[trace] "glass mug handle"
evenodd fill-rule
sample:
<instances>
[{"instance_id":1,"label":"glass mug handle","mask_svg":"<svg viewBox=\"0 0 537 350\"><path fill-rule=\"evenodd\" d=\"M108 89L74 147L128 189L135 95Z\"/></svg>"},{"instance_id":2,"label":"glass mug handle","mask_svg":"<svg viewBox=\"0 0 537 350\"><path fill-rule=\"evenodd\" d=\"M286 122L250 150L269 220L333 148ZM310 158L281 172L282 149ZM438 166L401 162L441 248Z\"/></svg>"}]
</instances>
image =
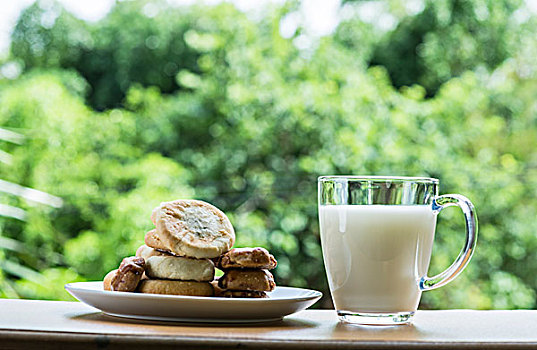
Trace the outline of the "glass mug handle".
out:
<instances>
[{"instance_id":1,"label":"glass mug handle","mask_svg":"<svg viewBox=\"0 0 537 350\"><path fill-rule=\"evenodd\" d=\"M477 237L477 230L478 222L473 204L465 196L454 194L448 194L435 197L432 205L434 211L439 212L447 207L454 206L458 206L462 211L465 217L466 225L466 243L453 264L443 272L435 276L431 277L426 276L421 278L419 282L419 286L422 291L432 290L444 286L458 276L462 272L469 262L475 248Z\"/></svg>"}]
</instances>

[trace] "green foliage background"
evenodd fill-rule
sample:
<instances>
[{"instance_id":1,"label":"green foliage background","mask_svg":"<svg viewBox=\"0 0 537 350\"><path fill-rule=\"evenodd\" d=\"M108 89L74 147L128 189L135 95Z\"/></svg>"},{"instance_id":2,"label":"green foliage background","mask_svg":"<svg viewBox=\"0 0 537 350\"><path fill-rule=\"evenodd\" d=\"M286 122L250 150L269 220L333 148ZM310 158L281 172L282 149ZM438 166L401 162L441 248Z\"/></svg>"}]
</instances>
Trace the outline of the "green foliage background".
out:
<instances>
[{"instance_id":1,"label":"green foliage background","mask_svg":"<svg viewBox=\"0 0 537 350\"><path fill-rule=\"evenodd\" d=\"M389 30L380 30L377 22L359 19L365 2L346 2L341 10L345 18L331 35L313 39L311 46L299 49L296 41L308 33L301 26L290 39L280 36L280 21L296 11L298 3L269 7L262 17L252 17L225 3L214 6L171 7L165 3L119 2L107 17L93 24L78 20L55 3L37 3L23 12L14 30L10 54L4 63L21 67L22 75L0 78L0 127L26 135L24 145L0 144L1 149L13 155L13 164L0 166L1 179L60 196L65 202L59 210L0 193L0 202L27 210L26 222L0 216L0 296L68 300L62 285L67 282L99 279L143 243L143 234L151 228L150 212L159 202L179 198L197 198L213 203L228 214L237 231L237 246L266 246L280 261L275 274L278 284L319 289L328 295L319 240L316 200L316 177L327 174L358 174L431 176L441 179L441 193L463 193L475 203L480 221L478 247L469 268L451 285L423 295L421 308L534 308L537 285L537 98L537 19L522 1L495 0L425 0L421 11L409 11L403 0L379 2L398 25ZM449 208L440 217L430 273L440 272L454 260L464 241L462 214ZM321 306L331 306L327 296Z\"/></svg>"}]
</instances>

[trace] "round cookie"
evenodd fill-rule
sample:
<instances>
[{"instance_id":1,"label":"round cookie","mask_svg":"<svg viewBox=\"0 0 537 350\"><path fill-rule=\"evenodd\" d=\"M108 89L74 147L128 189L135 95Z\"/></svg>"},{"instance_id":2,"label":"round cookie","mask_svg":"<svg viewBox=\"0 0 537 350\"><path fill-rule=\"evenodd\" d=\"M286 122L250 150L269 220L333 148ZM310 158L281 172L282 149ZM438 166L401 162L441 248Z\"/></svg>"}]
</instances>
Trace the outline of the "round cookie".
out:
<instances>
[{"instance_id":1,"label":"round cookie","mask_svg":"<svg viewBox=\"0 0 537 350\"><path fill-rule=\"evenodd\" d=\"M162 244L174 253L178 255L199 258L214 258L229 250L235 242L235 232L227 216L217 208L210 204L202 201L194 200L177 200L170 202L164 202L152 212L152 219L156 226L156 233Z\"/></svg>"},{"instance_id":2,"label":"round cookie","mask_svg":"<svg viewBox=\"0 0 537 350\"><path fill-rule=\"evenodd\" d=\"M155 249L146 245L141 245L137 250L135 255L138 257L143 257L146 261L149 257L156 256L171 256L171 253L169 253Z\"/></svg>"},{"instance_id":3,"label":"round cookie","mask_svg":"<svg viewBox=\"0 0 537 350\"><path fill-rule=\"evenodd\" d=\"M221 293L214 295L216 296L228 298L269 298L269 297L266 292L262 291L248 291L228 290L224 290L220 292Z\"/></svg>"},{"instance_id":4,"label":"round cookie","mask_svg":"<svg viewBox=\"0 0 537 350\"><path fill-rule=\"evenodd\" d=\"M272 291L275 289L276 285L272 274L267 270L262 269L258 270L230 269L232 270L227 270L223 276L219 278L218 283L219 287L223 289L243 291Z\"/></svg>"},{"instance_id":5,"label":"round cookie","mask_svg":"<svg viewBox=\"0 0 537 350\"><path fill-rule=\"evenodd\" d=\"M112 279L114 278L117 273L118 269L115 269L111 271L104 277L103 282L103 289L108 291L112 291L111 284Z\"/></svg>"},{"instance_id":6,"label":"round cookie","mask_svg":"<svg viewBox=\"0 0 537 350\"><path fill-rule=\"evenodd\" d=\"M215 297L236 298L269 298L268 294L264 291L242 290L231 290L223 289L219 286L218 279L214 279L211 283L214 289Z\"/></svg>"},{"instance_id":7,"label":"round cookie","mask_svg":"<svg viewBox=\"0 0 537 350\"><path fill-rule=\"evenodd\" d=\"M123 259L118 269L112 270L104 277L103 284L103 289L109 291L113 291L132 292L136 290L139 282L144 277L145 261L142 257L128 257Z\"/></svg>"},{"instance_id":8,"label":"round cookie","mask_svg":"<svg viewBox=\"0 0 537 350\"><path fill-rule=\"evenodd\" d=\"M123 259L115 275L112 276L110 284L111 291L131 292L135 291L144 273L145 269L145 260L140 257L128 257Z\"/></svg>"},{"instance_id":9,"label":"round cookie","mask_svg":"<svg viewBox=\"0 0 537 350\"><path fill-rule=\"evenodd\" d=\"M259 247L253 248L234 248L222 255L218 260L216 266L223 270L234 268L242 268L265 269L271 270L277 266L277 262L273 255L268 252L265 248Z\"/></svg>"},{"instance_id":10,"label":"round cookie","mask_svg":"<svg viewBox=\"0 0 537 350\"><path fill-rule=\"evenodd\" d=\"M144 241L146 245L152 248L157 249L163 251L170 251L170 250L161 240L157 233L157 232L156 228L152 230L148 231L144 237Z\"/></svg>"},{"instance_id":11,"label":"round cookie","mask_svg":"<svg viewBox=\"0 0 537 350\"><path fill-rule=\"evenodd\" d=\"M214 291L213 286L208 282L177 281L167 280L159 280L147 279L141 281L138 287L138 292L156 294L178 295L199 296L214 296Z\"/></svg>"},{"instance_id":12,"label":"round cookie","mask_svg":"<svg viewBox=\"0 0 537 350\"><path fill-rule=\"evenodd\" d=\"M215 269L213 262L208 259L196 259L183 257L165 256L152 256L147 259L146 264L146 275L151 278L161 279L203 281L212 281L214 277Z\"/></svg>"}]
</instances>

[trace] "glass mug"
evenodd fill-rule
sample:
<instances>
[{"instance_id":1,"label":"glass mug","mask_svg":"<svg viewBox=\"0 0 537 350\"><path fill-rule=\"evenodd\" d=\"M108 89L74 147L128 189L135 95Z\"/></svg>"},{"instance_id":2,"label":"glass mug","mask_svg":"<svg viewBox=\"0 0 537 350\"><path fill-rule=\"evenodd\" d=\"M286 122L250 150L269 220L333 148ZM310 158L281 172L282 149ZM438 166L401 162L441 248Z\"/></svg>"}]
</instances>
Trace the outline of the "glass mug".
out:
<instances>
[{"instance_id":1,"label":"glass mug","mask_svg":"<svg viewBox=\"0 0 537 350\"><path fill-rule=\"evenodd\" d=\"M409 323L417 309L422 291L430 290L443 286L458 276L467 265L474 251L477 235L477 218L472 203L464 196L452 194L438 196L439 180L432 178L364 176L323 176L318 179L319 220L323 255L331 294L339 319L344 322L355 324L392 325ZM466 242L461 252L453 264L443 272L433 277L427 276L432 249L437 215L443 208L456 205L462 209L466 222Z\"/></svg>"}]
</instances>

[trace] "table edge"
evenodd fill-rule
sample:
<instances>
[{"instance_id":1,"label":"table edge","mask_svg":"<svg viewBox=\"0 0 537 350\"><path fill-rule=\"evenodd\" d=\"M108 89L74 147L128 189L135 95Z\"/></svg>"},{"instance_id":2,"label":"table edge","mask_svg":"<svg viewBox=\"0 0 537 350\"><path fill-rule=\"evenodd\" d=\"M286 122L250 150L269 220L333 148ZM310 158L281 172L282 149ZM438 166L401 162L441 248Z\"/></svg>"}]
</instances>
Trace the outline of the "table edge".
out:
<instances>
[{"instance_id":1,"label":"table edge","mask_svg":"<svg viewBox=\"0 0 537 350\"><path fill-rule=\"evenodd\" d=\"M537 345L535 341L486 342L456 341L449 342L435 341L377 341L367 340L363 341L349 340L336 340L319 342L318 340L279 340L239 338L227 338L223 337L213 338L204 338L184 336L142 335L118 334L108 334L85 332L78 333L72 332L32 331L24 330L24 331L0 329L0 340L3 345L14 344L51 342L68 344L82 343L100 346L119 345L127 346L132 344L138 347L150 348L155 347L175 347L182 345L191 348L204 348L217 346L221 348L241 348L245 349L264 348L274 349L281 348L302 348L306 346L310 349L330 349L334 348L345 349L379 349L394 348L398 349L413 348L425 348L452 349L456 347L464 349L506 349L510 348L517 349L535 349Z\"/></svg>"}]
</instances>

